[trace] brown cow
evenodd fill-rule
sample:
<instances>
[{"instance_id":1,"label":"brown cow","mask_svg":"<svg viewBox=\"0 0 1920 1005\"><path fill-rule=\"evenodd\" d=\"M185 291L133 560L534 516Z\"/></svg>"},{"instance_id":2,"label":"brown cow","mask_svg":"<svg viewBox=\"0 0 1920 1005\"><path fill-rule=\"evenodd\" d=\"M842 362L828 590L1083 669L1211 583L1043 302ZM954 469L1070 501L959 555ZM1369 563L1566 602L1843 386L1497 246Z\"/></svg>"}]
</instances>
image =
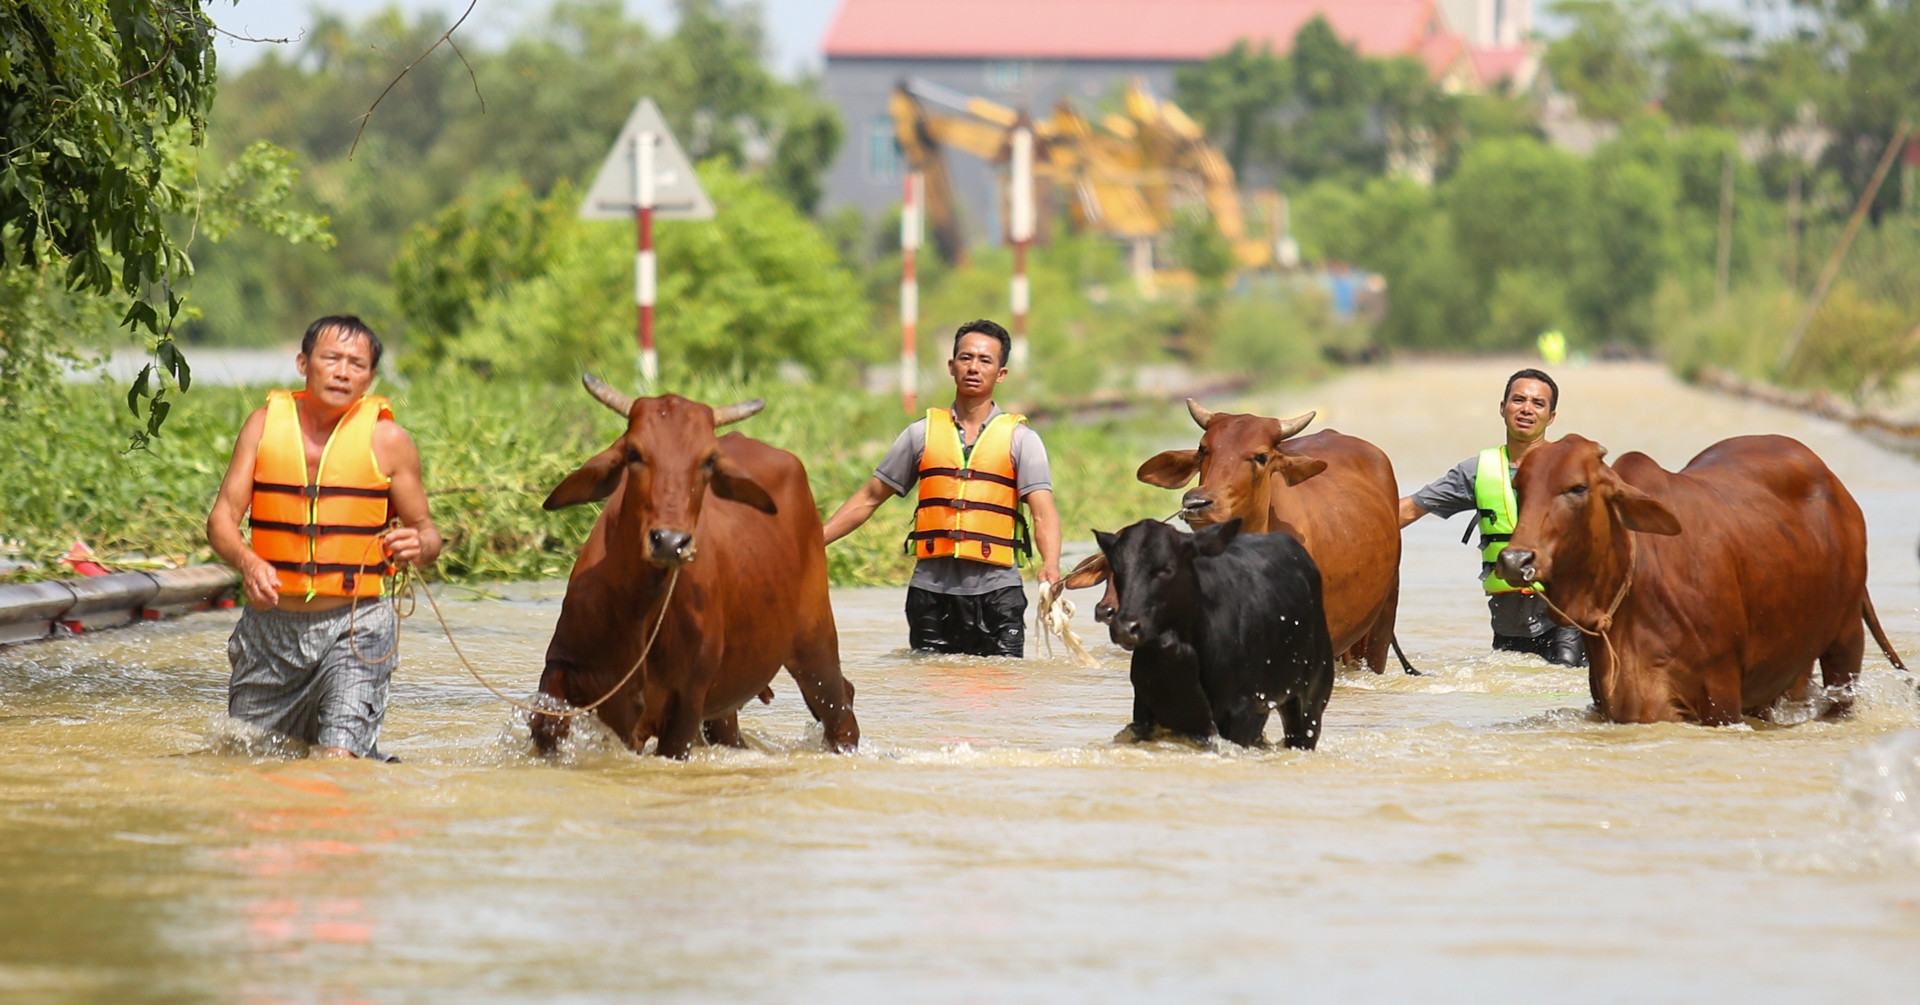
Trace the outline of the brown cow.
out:
<instances>
[{"instance_id":1,"label":"brown cow","mask_svg":"<svg viewBox=\"0 0 1920 1005\"><path fill-rule=\"evenodd\" d=\"M607 499L572 572L540 684L542 694L579 707L603 697L635 665L658 617L670 574L679 571L657 638L638 675L595 713L636 753L657 735L660 756L683 758L703 726L708 742L741 747L736 711L760 694L783 665L789 670L833 751L852 751L859 738L851 684L842 677L829 591L822 527L802 463L790 453L735 433L716 438L715 428L751 416L764 405L758 400L717 409L674 395L634 400L587 375L585 385L597 399L628 419L627 429L614 444L567 477L544 502L547 510ZM566 733L567 720L535 714L532 725L537 746L548 753Z\"/></svg>"},{"instance_id":2,"label":"brown cow","mask_svg":"<svg viewBox=\"0 0 1920 1005\"><path fill-rule=\"evenodd\" d=\"M1591 691L1597 710L1617 723L1694 720L1711 725L1730 724L1770 708L1783 694L1805 701L1815 660L1838 701L1831 713L1845 712L1847 688L1861 670L1865 624L1894 666L1904 668L1884 636L1866 589L1866 531L1861 509L1835 475L1801 442L1777 435L1726 439L1700 453L1678 473L1668 473L1642 452L1627 453L1612 468L1603 463L1605 448L1578 435L1531 449L1514 479L1520 507L1515 533L1496 566L1504 579L1517 585L1538 584L1568 622L1605 637L1588 648Z\"/></svg>"},{"instance_id":3,"label":"brown cow","mask_svg":"<svg viewBox=\"0 0 1920 1005\"><path fill-rule=\"evenodd\" d=\"M1374 673L1383 672L1393 635L1398 598L1401 540L1397 518L1398 487L1388 457L1370 442L1329 430L1291 440L1315 418L1312 412L1287 420L1211 411L1188 399L1189 414L1204 431L1197 449L1162 452L1144 463L1136 475L1143 483L1180 489L1198 473L1201 485L1183 495L1181 516L1195 529L1241 518L1244 533L1289 532L1303 544L1320 569L1329 629L1335 652L1357 654Z\"/></svg>"}]
</instances>

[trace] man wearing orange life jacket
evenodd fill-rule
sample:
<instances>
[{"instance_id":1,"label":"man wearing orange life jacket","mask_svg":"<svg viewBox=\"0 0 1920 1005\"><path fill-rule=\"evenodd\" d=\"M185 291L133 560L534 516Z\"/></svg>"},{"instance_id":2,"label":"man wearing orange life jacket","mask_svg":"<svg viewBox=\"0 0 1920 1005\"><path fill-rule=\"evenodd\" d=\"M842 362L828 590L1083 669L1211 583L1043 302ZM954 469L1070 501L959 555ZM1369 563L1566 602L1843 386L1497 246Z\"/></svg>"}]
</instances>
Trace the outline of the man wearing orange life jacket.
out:
<instances>
[{"instance_id":1,"label":"man wearing orange life jacket","mask_svg":"<svg viewBox=\"0 0 1920 1005\"><path fill-rule=\"evenodd\" d=\"M383 348L377 336L357 316L339 315L320 318L306 330L296 364L307 385L302 392L277 391L245 421L206 527L209 543L220 558L240 572L248 604L229 642L229 715L265 730L305 741L325 756L388 758L375 748L386 707L390 677L398 662L397 620L391 604L383 602L385 577L401 566L425 566L438 557L442 540L429 515L418 453L383 397L368 395ZM241 535L241 517L247 517L251 538Z\"/></svg>"},{"instance_id":2,"label":"man wearing orange life jacket","mask_svg":"<svg viewBox=\"0 0 1920 1005\"><path fill-rule=\"evenodd\" d=\"M1023 657L1026 598L1016 560L1037 546L1041 559L1039 579L1043 587L1059 581L1060 530L1044 444L1022 417L1000 411L992 399L994 388L1004 377L1012 340L1003 327L986 319L960 326L948 366L956 387L951 409L934 408L900 434L871 479L833 514L824 527L828 544L859 528L883 502L919 483L914 525L906 544L917 565L905 600L911 645L915 650L993 656ZM1030 543L1018 510L1023 502L1034 519Z\"/></svg>"}]
</instances>

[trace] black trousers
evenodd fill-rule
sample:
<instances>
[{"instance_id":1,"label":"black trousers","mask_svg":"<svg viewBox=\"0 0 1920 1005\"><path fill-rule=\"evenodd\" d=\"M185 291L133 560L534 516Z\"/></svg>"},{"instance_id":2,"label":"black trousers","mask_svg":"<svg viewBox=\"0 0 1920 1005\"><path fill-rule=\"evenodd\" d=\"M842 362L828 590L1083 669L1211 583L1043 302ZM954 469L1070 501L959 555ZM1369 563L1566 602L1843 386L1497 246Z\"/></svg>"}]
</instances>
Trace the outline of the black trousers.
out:
<instances>
[{"instance_id":1,"label":"black trousers","mask_svg":"<svg viewBox=\"0 0 1920 1005\"><path fill-rule=\"evenodd\" d=\"M1554 626L1539 635L1530 637L1494 634L1492 646L1493 650L1530 653L1541 657L1554 664L1576 667L1587 666L1584 640L1579 629L1571 626Z\"/></svg>"},{"instance_id":2,"label":"black trousers","mask_svg":"<svg viewBox=\"0 0 1920 1005\"><path fill-rule=\"evenodd\" d=\"M911 648L917 651L988 656L1024 657L1024 619L1027 603L1023 587L1013 586L981 595L949 595L908 587L905 607Z\"/></svg>"}]
</instances>

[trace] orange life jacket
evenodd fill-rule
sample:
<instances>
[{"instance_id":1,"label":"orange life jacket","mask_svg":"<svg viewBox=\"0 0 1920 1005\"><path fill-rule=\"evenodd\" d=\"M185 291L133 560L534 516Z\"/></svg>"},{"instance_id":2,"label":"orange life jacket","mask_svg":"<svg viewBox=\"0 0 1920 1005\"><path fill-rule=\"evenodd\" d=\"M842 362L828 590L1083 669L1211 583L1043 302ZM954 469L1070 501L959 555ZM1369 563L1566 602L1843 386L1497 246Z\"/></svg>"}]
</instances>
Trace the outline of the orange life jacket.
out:
<instances>
[{"instance_id":1,"label":"orange life jacket","mask_svg":"<svg viewBox=\"0 0 1920 1005\"><path fill-rule=\"evenodd\" d=\"M917 559L951 556L1008 567L1016 565L1016 552L1030 553L1023 521L1019 519L1017 485L1011 449L1014 430L1026 422L1025 417L1003 412L983 428L970 453L964 449L960 430L950 409L932 408L927 413L926 443L918 468L918 497L914 530L908 537L908 548Z\"/></svg>"},{"instance_id":2,"label":"orange life jacket","mask_svg":"<svg viewBox=\"0 0 1920 1005\"><path fill-rule=\"evenodd\" d=\"M376 421L393 416L387 398L366 395L343 416L324 446L315 482L309 483L297 402L306 392L270 391L266 419L253 474L254 483L249 518L252 550L277 568L281 593L307 596L377 597L383 593L383 577L392 573L380 540L388 524L390 479L380 472L371 444Z\"/></svg>"}]
</instances>

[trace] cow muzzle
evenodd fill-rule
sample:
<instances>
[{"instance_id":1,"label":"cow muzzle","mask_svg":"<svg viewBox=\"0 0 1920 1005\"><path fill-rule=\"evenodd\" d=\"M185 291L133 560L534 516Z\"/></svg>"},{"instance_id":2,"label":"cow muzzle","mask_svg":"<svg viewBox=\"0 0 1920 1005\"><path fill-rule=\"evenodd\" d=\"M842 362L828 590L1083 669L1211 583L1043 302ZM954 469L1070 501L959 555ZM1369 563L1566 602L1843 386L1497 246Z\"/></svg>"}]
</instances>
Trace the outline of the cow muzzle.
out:
<instances>
[{"instance_id":1,"label":"cow muzzle","mask_svg":"<svg viewBox=\"0 0 1920 1005\"><path fill-rule=\"evenodd\" d=\"M695 558L696 552L692 534L667 528L657 527L650 530L647 535L649 548L648 559L654 565L664 567L685 565Z\"/></svg>"},{"instance_id":2,"label":"cow muzzle","mask_svg":"<svg viewBox=\"0 0 1920 1005\"><path fill-rule=\"evenodd\" d=\"M1516 587L1527 587L1537 582L1537 557L1534 551L1509 547L1502 551L1496 563L1496 571L1503 580Z\"/></svg>"},{"instance_id":3,"label":"cow muzzle","mask_svg":"<svg viewBox=\"0 0 1920 1005\"><path fill-rule=\"evenodd\" d=\"M1210 495L1196 489L1183 494L1181 513L1182 518L1191 524L1196 519L1206 520L1209 516L1209 511L1214 507L1215 501Z\"/></svg>"},{"instance_id":4,"label":"cow muzzle","mask_svg":"<svg viewBox=\"0 0 1920 1005\"><path fill-rule=\"evenodd\" d=\"M1129 651L1134 650L1141 642L1142 625L1136 620L1124 620L1118 617L1111 617L1109 624L1109 632L1112 641L1123 649Z\"/></svg>"}]
</instances>

